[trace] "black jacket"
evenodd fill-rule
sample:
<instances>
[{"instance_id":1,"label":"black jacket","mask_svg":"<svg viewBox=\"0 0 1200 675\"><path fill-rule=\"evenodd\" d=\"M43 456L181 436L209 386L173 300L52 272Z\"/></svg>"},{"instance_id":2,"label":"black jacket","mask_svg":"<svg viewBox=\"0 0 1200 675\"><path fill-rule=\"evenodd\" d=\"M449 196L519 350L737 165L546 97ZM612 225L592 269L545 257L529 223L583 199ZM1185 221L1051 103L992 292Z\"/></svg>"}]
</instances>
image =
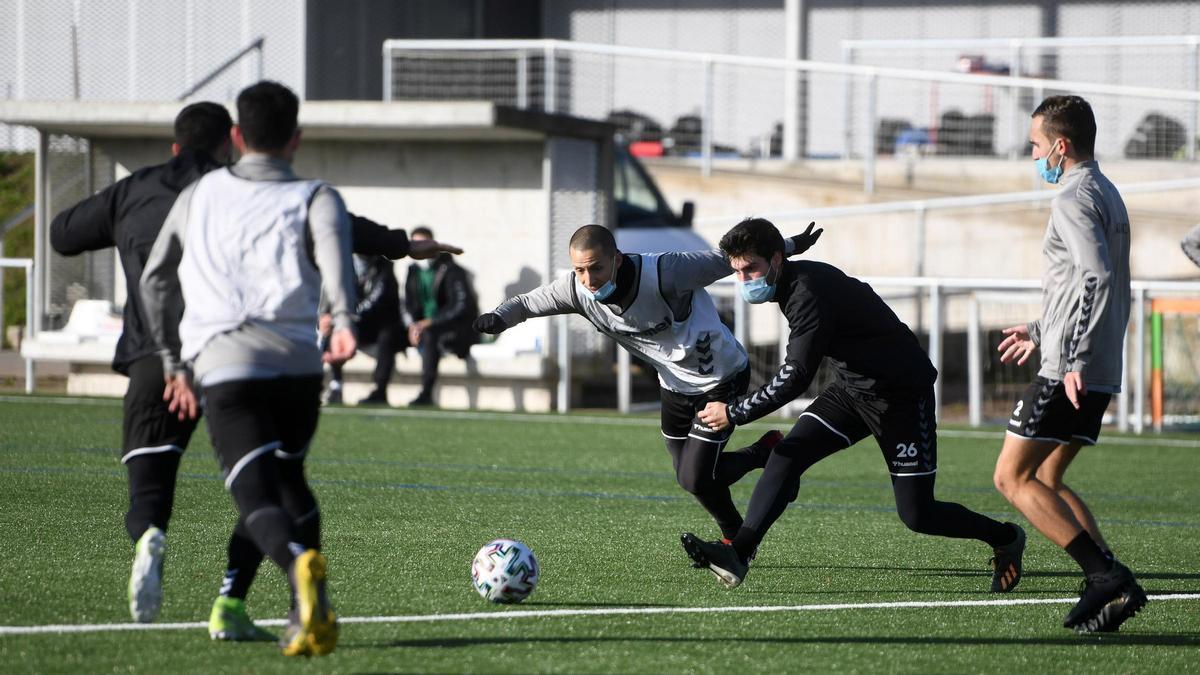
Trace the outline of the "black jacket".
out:
<instances>
[{"instance_id":1,"label":"black jacket","mask_svg":"<svg viewBox=\"0 0 1200 675\"><path fill-rule=\"evenodd\" d=\"M395 276L392 262L383 256L371 256L364 272L357 274L358 303L355 312L358 318L356 324L359 343L363 345L374 344L377 340L381 329L390 326L403 325L400 303L398 282ZM406 340L406 333L402 330L398 330L396 337Z\"/></svg>"},{"instance_id":2,"label":"black jacket","mask_svg":"<svg viewBox=\"0 0 1200 675\"><path fill-rule=\"evenodd\" d=\"M50 243L59 254L71 256L116 246L121 260L129 292L125 303L123 331L116 348L112 369L126 375L135 360L157 353L157 348L149 332L138 288L145 263L165 219L182 189L198 178L221 164L207 154L186 149L166 163L144 168L58 214L50 225ZM351 215L354 252L377 253L396 258L406 255L408 250L407 234L401 230L391 230L359 216ZM180 320L183 309L179 306L173 320Z\"/></svg>"},{"instance_id":3,"label":"black jacket","mask_svg":"<svg viewBox=\"0 0 1200 675\"><path fill-rule=\"evenodd\" d=\"M828 356L840 382L851 394L869 398L896 396L922 392L935 382L937 372L916 337L869 285L828 264L812 261L789 261L784 263L773 300L788 320L790 336L783 365L772 379L760 388L730 402L727 414L731 423L740 425L757 419L778 409L807 390L823 358Z\"/></svg>"},{"instance_id":4,"label":"black jacket","mask_svg":"<svg viewBox=\"0 0 1200 675\"><path fill-rule=\"evenodd\" d=\"M465 270L454 261L451 255L443 253L434 260L434 291L438 309L433 317L427 317L420 297L419 268L417 264L410 265L407 274L405 288L405 304L410 320L414 323L426 318L431 318L430 330L449 335L448 347L462 359L468 355L470 346L479 342L479 335L471 327L473 320L479 314L477 297Z\"/></svg>"}]
</instances>

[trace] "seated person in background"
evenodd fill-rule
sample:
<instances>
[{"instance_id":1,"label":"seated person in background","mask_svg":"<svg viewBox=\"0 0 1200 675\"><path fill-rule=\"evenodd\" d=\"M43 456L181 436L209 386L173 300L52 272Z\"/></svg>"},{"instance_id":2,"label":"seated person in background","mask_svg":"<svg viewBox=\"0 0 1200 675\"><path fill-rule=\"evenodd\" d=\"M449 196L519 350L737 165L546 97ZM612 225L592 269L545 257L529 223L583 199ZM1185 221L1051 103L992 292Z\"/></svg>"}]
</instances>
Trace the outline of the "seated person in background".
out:
<instances>
[{"instance_id":1,"label":"seated person in background","mask_svg":"<svg viewBox=\"0 0 1200 675\"><path fill-rule=\"evenodd\" d=\"M358 302L355 312L358 318L355 323L360 349L377 360L372 377L375 389L365 398L358 401L359 405L388 405L387 388L393 374L397 352L405 350L408 344L400 309L399 288L391 261L382 256L354 255L354 264L357 282ZM331 365L332 376L324 397L327 404L342 404L342 365ZM327 344L331 328L329 314L322 314L319 326L323 346Z\"/></svg>"},{"instance_id":2,"label":"seated person in background","mask_svg":"<svg viewBox=\"0 0 1200 675\"><path fill-rule=\"evenodd\" d=\"M422 360L421 393L408 405L413 406L434 405L433 393L436 382L440 357L444 350L464 359L468 357L470 346L479 342L479 334L470 326L478 311L477 298L466 271L456 263L450 255L444 254L432 259L423 260L409 266L405 286L405 306L408 316L408 343L418 347ZM420 226L411 231L410 237L413 242L432 240L434 235L428 227Z\"/></svg>"}]
</instances>

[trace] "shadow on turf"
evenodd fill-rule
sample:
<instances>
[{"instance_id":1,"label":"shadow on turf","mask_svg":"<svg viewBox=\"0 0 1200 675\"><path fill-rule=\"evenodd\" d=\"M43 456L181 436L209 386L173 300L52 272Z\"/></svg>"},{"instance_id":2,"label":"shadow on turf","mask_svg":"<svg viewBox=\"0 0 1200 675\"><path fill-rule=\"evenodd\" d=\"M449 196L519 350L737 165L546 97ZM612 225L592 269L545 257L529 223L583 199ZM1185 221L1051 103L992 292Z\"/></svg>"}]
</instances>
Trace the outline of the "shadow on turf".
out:
<instances>
[{"instance_id":1,"label":"shadow on turf","mask_svg":"<svg viewBox=\"0 0 1200 675\"><path fill-rule=\"evenodd\" d=\"M340 647L354 649L428 648L445 648L450 649L492 645L539 644L615 643L712 644L757 644L772 645L808 644L937 645L1041 645L1067 646L1086 645L1115 647L1126 646L1200 646L1200 632L1163 635L1137 634L1084 635L1065 635L1061 637L1036 637L1024 638L990 637L834 636L824 637L760 638L735 637L721 638L654 637L617 637L613 636L509 638L499 637L457 637L342 643Z\"/></svg>"},{"instance_id":2,"label":"shadow on turf","mask_svg":"<svg viewBox=\"0 0 1200 675\"><path fill-rule=\"evenodd\" d=\"M533 606L552 606L575 607L677 607L680 605L656 603L638 603L616 602L581 602L559 601L526 601L520 604L524 607Z\"/></svg>"},{"instance_id":3,"label":"shadow on turf","mask_svg":"<svg viewBox=\"0 0 1200 675\"><path fill-rule=\"evenodd\" d=\"M822 570L903 571L913 573L914 576L939 576L962 577L991 576L991 571L986 569L941 568L919 567L866 566L796 565L781 565L764 564L756 565L754 569L805 569L811 571ZM1166 572L1140 572L1134 571L1139 580L1153 579L1162 580L1200 580L1200 573ZM1082 575L1079 570L1065 571L1048 571L1024 570L1023 577L1069 578L1078 580Z\"/></svg>"}]
</instances>

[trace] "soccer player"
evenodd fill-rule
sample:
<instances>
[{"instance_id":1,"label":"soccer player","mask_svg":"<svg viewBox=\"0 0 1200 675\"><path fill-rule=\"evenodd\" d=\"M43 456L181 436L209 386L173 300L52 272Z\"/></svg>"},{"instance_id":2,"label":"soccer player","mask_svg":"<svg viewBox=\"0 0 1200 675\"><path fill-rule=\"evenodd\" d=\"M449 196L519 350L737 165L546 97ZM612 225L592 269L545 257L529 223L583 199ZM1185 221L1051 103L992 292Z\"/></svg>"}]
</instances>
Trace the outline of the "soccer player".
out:
<instances>
[{"instance_id":1,"label":"soccer player","mask_svg":"<svg viewBox=\"0 0 1200 675\"><path fill-rule=\"evenodd\" d=\"M706 542L687 532L682 536L684 549L697 565L707 567L730 589L740 584L748 573L749 562L768 529L796 497L802 472L822 459L873 435L882 451L890 473L898 514L908 528L919 533L982 540L995 550L993 592L1008 592L1019 582L1025 535L1017 525L995 521L956 504L934 499L937 452L933 386L937 373L914 335L868 285L827 264L813 261L784 262L784 239L771 222L753 217L736 225L719 242L737 276L743 296L751 303L777 302L791 329L784 362L773 379L754 392L708 403L698 419L716 431L758 419L806 392L823 358L828 357L837 377L797 419L791 431L774 447L748 504L745 522L730 543Z\"/></svg>"},{"instance_id":2,"label":"soccer player","mask_svg":"<svg viewBox=\"0 0 1200 675\"><path fill-rule=\"evenodd\" d=\"M196 425L196 420L177 416L163 400L164 378L161 358L149 332L140 294L135 290L126 298L122 334L117 343L112 369L130 378L123 404L122 461L128 473L129 507L125 517L127 531L136 548L127 595L134 621L152 622L160 612L162 597L162 567L179 463ZM56 215L50 226L51 246L66 257L116 246L129 289L137 289L146 260L165 218L182 189L205 173L230 163L232 119L224 106L211 102L197 102L184 107L175 119L171 161L142 169ZM214 639L241 640L275 638L254 626L244 608L247 563L262 556L251 540L236 534L229 543L229 570L243 569L242 578L224 587L227 594L214 603L212 629ZM404 230L394 230L352 214L354 250L397 258L407 254L417 259L459 249L434 242L427 244L409 241ZM182 313L182 305L170 308L175 325Z\"/></svg>"},{"instance_id":3,"label":"soccer player","mask_svg":"<svg viewBox=\"0 0 1200 675\"><path fill-rule=\"evenodd\" d=\"M354 287L349 216L336 190L321 181L299 179L290 166L300 141L296 95L278 83L264 81L244 89L237 98L238 122L231 135L243 156L234 167L210 172L183 190L167 217L146 264L140 287L151 330L162 352L171 409L193 417L198 406L192 381L202 393L212 443L241 520L256 546L287 573L294 606L282 644L284 655L326 655L335 649L339 629L326 592L326 559L320 552L320 510L304 476L303 463L318 422L323 359L315 338L318 300L324 285L334 326L328 360L341 363L355 354L356 342L351 327ZM181 295L185 309L177 327L171 324L170 308Z\"/></svg>"},{"instance_id":4,"label":"soccer player","mask_svg":"<svg viewBox=\"0 0 1200 675\"><path fill-rule=\"evenodd\" d=\"M731 498L729 487L752 469L761 467L773 443L782 435L777 431L768 432L757 443L732 453L721 453L733 429L714 430L700 423L695 414L709 402L742 394L748 387L750 372L747 354L720 319L705 287L730 273L729 262L720 251L681 253L632 254L619 252L611 231L599 225L584 225L570 239L569 250L573 271L549 284L510 299L476 319L473 327L482 333L497 334L529 318L571 313L579 314L627 350L649 362L658 372L661 389L661 430L680 486L695 497L714 519L723 537L732 538L742 525L742 517ZM810 225L806 232L787 241L789 251L797 255L808 249L821 234Z\"/></svg>"},{"instance_id":5,"label":"soccer player","mask_svg":"<svg viewBox=\"0 0 1200 675\"><path fill-rule=\"evenodd\" d=\"M1002 361L1024 363L1036 348L1041 348L1041 370L1014 408L994 474L995 487L1040 531L1072 557L1086 575L1081 599L1064 618L1064 626L1084 632L1113 631L1145 605L1147 597L1129 569L1112 556L1087 505L1063 480L1066 471L1083 446L1095 445L1111 395L1120 391L1124 338L1130 310L1129 218L1121 196L1093 159L1096 124L1090 105L1078 96L1052 96L1043 101L1032 114L1030 141L1040 175L1048 182L1064 186L1053 202L1044 244L1043 307L1041 320L1006 329L1000 348Z\"/></svg>"}]
</instances>

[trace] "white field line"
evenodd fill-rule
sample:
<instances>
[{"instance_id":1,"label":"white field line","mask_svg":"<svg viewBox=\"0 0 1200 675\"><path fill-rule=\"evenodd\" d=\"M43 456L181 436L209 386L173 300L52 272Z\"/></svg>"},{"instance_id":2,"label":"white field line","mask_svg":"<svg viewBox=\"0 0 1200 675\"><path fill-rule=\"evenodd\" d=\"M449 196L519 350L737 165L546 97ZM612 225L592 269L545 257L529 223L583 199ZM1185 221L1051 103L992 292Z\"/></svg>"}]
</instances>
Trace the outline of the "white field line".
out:
<instances>
[{"instance_id":1,"label":"white field line","mask_svg":"<svg viewBox=\"0 0 1200 675\"><path fill-rule=\"evenodd\" d=\"M358 416L513 422L540 422L554 424L589 424L609 426L659 427L659 420L650 417L566 415L471 411L386 409L347 407L323 407L321 414ZM1101 437L1100 444L1145 447L1183 447L1200 449L1200 440L1166 439L1151 436L1117 436L1110 433ZM46 403L60 405L84 405L121 406L121 399L21 396L0 396L0 403ZM937 435L949 438L970 438L994 441L997 450L1003 442L1004 432L999 429L995 431L952 429L938 429ZM793 424L791 419L771 418L757 421L747 426L785 428Z\"/></svg>"},{"instance_id":2,"label":"white field line","mask_svg":"<svg viewBox=\"0 0 1200 675\"><path fill-rule=\"evenodd\" d=\"M680 607L646 607L534 610L517 610L444 614L393 616L341 617L337 621L342 624L452 622L503 619L679 614L750 613L768 613L847 610L979 607L1027 605L1070 604L1077 602L1077 597L1063 598L1028 598L984 600L912 601L774 606ZM206 622L143 624L138 623L23 626L0 626L0 636L9 635L85 633L119 631L150 631L202 629L208 627ZM1155 602L1177 600L1200 600L1200 593L1150 595L1149 599ZM264 626L282 626L285 620L264 620L257 623Z\"/></svg>"}]
</instances>

